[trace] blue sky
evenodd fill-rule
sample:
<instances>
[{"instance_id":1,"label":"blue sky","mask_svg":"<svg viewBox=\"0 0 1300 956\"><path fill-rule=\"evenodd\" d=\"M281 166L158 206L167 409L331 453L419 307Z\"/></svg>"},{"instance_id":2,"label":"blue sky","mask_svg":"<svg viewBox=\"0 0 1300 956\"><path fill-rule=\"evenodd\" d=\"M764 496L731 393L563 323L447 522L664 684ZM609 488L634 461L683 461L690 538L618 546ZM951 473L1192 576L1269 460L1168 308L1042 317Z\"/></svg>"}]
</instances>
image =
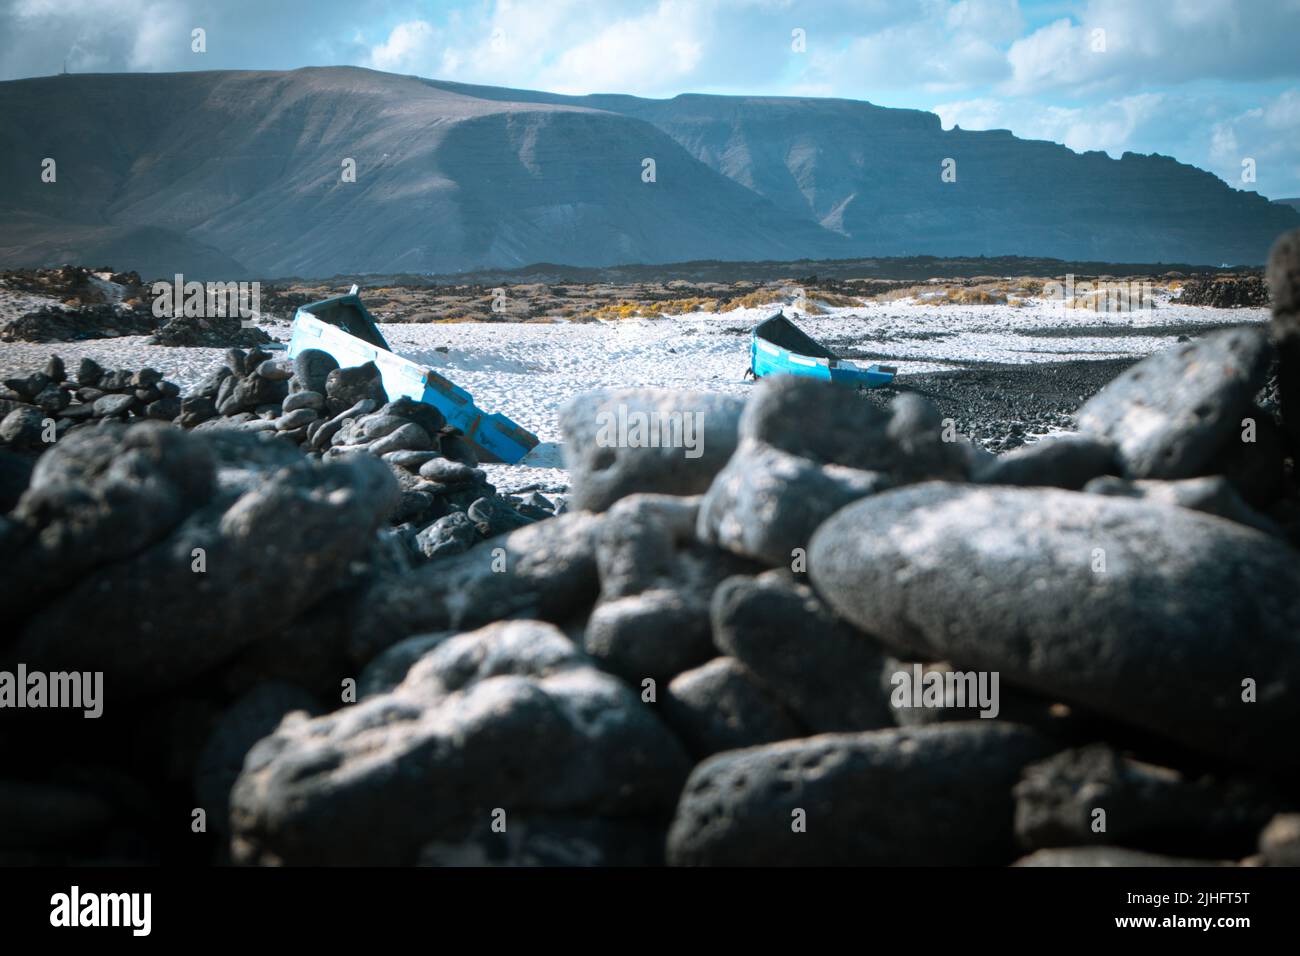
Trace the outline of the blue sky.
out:
<instances>
[{"instance_id":1,"label":"blue sky","mask_svg":"<svg viewBox=\"0 0 1300 956\"><path fill-rule=\"evenodd\" d=\"M1213 171L1237 188L1254 189L1271 198L1300 195L1300 0L821 0L805 3L770 0L478 0L385 3L355 0L0 0L0 79L55 74L66 61L71 72L164 71L206 69L289 69L310 65L347 64L458 81L573 93L616 92L662 97L688 92L846 97L937 112L947 127L1006 128L1023 137L1053 140L1077 150L1160 152ZM190 37L195 26L207 31L207 52L192 53ZM1242 163L1253 159L1257 182L1242 182ZM803 30L803 50L795 49L795 30Z\"/></svg>"}]
</instances>

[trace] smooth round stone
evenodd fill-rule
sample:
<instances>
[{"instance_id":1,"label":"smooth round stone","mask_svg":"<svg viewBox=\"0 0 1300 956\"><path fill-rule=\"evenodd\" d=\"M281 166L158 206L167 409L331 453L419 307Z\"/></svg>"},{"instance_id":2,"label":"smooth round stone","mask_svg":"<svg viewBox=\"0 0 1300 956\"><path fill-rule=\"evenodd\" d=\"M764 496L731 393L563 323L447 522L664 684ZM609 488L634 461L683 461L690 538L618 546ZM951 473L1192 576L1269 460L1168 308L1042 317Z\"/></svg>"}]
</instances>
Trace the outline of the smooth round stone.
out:
<instances>
[{"instance_id":1,"label":"smooth round stone","mask_svg":"<svg viewBox=\"0 0 1300 956\"><path fill-rule=\"evenodd\" d=\"M326 402L323 394L309 390L304 390L290 394L282 404L282 411L287 413L304 409L314 409L324 411Z\"/></svg>"},{"instance_id":2,"label":"smooth round stone","mask_svg":"<svg viewBox=\"0 0 1300 956\"><path fill-rule=\"evenodd\" d=\"M395 451L408 450L429 450L433 442L426 432L419 426L412 423L407 423L369 444L369 449L372 454L379 456Z\"/></svg>"},{"instance_id":3,"label":"smooth round stone","mask_svg":"<svg viewBox=\"0 0 1300 956\"><path fill-rule=\"evenodd\" d=\"M255 370L257 375L270 381L286 381L294 375L294 369L291 363L283 362L273 359L267 359L259 364Z\"/></svg>"},{"instance_id":4,"label":"smooth round stone","mask_svg":"<svg viewBox=\"0 0 1300 956\"><path fill-rule=\"evenodd\" d=\"M300 408L283 415L276 420L276 428L281 431L289 431L300 428L304 428L307 424L318 419L316 411L311 408Z\"/></svg>"},{"instance_id":5,"label":"smooth round stone","mask_svg":"<svg viewBox=\"0 0 1300 956\"><path fill-rule=\"evenodd\" d=\"M97 399L94 403L94 412L97 417L109 417L126 414L136 402L134 395L109 394Z\"/></svg>"},{"instance_id":6,"label":"smooth round stone","mask_svg":"<svg viewBox=\"0 0 1300 956\"><path fill-rule=\"evenodd\" d=\"M418 471L425 463L439 458L440 454L436 451L414 451L404 450L402 451L388 452L382 456L386 462L411 471Z\"/></svg>"},{"instance_id":7,"label":"smooth round stone","mask_svg":"<svg viewBox=\"0 0 1300 956\"><path fill-rule=\"evenodd\" d=\"M474 481L476 470L464 464L439 457L435 457L427 460L418 467L420 476L432 481L444 484L456 484Z\"/></svg>"},{"instance_id":8,"label":"smooth round stone","mask_svg":"<svg viewBox=\"0 0 1300 956\"><path fill-rule=\"evenodd\" d=\"M662 388L595 390L572 398L559 412L565 464L570 474L573 508L601 512L623 497L640 492L692 495L705 491L736 449L738 423L744 404L739 398L711 393ZM453 458L449 442L443 441L444 454Z\"/></svg>"}]
</instances>

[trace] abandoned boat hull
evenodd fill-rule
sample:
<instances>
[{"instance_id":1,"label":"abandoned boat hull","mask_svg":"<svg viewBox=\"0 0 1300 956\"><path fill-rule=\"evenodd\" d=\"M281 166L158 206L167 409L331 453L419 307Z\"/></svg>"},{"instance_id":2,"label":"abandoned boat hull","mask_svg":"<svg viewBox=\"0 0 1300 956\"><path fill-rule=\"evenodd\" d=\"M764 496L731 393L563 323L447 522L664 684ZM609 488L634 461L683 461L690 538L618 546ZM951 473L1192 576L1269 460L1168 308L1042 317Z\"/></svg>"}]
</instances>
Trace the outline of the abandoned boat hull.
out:
<instances>
[{"instance_id":1,"label":"abandoned boat hull","mask_svg":"<svg viewBox=\"0 0 1300 956\"><path fill-rule=\"evenodd\" d=\"M499 413L487 413L476 405L471 395L438 373L393 353L356 295L347 295L304 306L296 310L287 354L293 357L308 349L318 349L329 354L344 368L374 362L379 370L385 390L390 399L405 396L438 408L450 425L460 430L483 460L516 464L539 443L538 437ZM347 315L342 323L366 334L363 339L319 317L317 313L339 322L340 310Z\"/></svg>"},{"instance_id":2,"label":"abandoned boat hull","mask_svg":"<svg viewBox=\"0 0 1300 956\"><path fill-rule=\"evenodd\" d=\"M890 366L873 365L863 368L848 360L841 359L802 332L780 313L764 321L754 328L751 339L751 370L756 378L777 374L800 375L865 388L881 387L893 381L896 370Z\"/></svg>"}]
</instances>

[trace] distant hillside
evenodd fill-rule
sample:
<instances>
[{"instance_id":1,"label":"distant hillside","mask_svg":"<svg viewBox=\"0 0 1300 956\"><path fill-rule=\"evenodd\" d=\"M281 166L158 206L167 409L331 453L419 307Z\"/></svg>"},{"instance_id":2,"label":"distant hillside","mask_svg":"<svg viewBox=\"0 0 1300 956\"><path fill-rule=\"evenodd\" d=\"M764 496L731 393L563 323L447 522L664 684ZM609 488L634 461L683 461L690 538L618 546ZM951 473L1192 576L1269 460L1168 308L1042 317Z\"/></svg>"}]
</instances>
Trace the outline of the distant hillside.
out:
<instances>
[{"instance_id":1,"label":"distant hillside","mask_svg":"<svg viewBox=\"0 0 1300 956\"><path fill-rule=\"evenodd\" d=\"M0 266L101 262L155 276L181 270L196 277L301 276L512 268L541 261L588 267L701 260L795 260L887 255L1024 255L1119 262L1260 263L1277 233L1300 225L1300 213L1167 158L1074 153L1054 144L1018 140L1006 132L943 131L932 114L840 100L686 96L660 102L623 96L573 97L451 84L343 67L276 72L80 75L0 82ZM39 171L46 156L57 161L57 183L42 183ZM940 162L957 159L957 183L940 182ZM357 182L341 182L342 163L356 160ZM655 160L655 183L641 179L645 158Z\"/></svg>"},{"instance_id":2,"label":"distant hillside","mask_svg":"<svg viewBox=\"0 0 1300 956\"><path fill-rule=\"evenodd\" d=\"M1294 197L1292 198L1282 198L1274 200L1275 203L1286 205L1300 211L1300 197Z\"/></svg>"},{"instance_id":3,"label":"distant hillside","mask_svg":"<svg viewBox=\"0 0 1300 956\"><path fill-rule=\"evenodd\" d=\"M664 130L701 161L767 198L791 216L805 216L851 240L854 256L910 256L1020 255L1111 262L1178 262L1210 265L1263 263L1277 234L1300 225L1300 218L1256 193L1234 190L1215 175L1164 156L1126 153L1117 161L1100 152L1077 153L1054 143L1018 139L1008 131L943 130L938 116L924 111L885 108L859 101L837 99L684 95L665 101L613 95L572 97L427 81L438 88L491 99L527 97L530 102L598 108L646 120ZM947 158L956 160L956 182L943 182L939 172Z\"/></svg>"}]
</instances>

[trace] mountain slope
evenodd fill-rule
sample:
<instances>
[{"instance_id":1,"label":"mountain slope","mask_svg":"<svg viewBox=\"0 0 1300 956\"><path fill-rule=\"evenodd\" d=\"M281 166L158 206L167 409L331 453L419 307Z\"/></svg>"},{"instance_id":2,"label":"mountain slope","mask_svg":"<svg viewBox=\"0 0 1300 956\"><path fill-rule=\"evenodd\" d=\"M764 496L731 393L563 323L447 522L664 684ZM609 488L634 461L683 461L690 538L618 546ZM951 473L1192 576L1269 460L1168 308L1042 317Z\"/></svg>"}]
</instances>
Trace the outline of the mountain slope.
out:
<instances>
[{"instance_id":1,"label":"mountain slope","mask_svg":"<svg viewBox=\"0 0 1300 956\"><path fill-rule=\"evenodd\" d=\"M12 185L0 199L0 216L63 221L71 234L88 228L153 226L174 231L223 252L257 275L321 275L383 271L452 271L479 266L519 265L547 259L576 263L661 262L715 256L752 259L842 255L845 241L806 220L791 219L756 194L713 171L651 125L622 115L560 105L496 102L440 91L411 79L348 67L276 73L242 72L58 77L0 84L0 177ZM58 160L58 182L42 183L37 174L44 156ZM656 182L642 182L642 159L656 160ZM356 160L356 182L341 182L344 159ZM131 267L135 250L124 250L118 267ZM49 230L22 239L49 239Z\"/></svg>"},{"instance_id":2,"label":"mountain slope","mask_svg":"<svg viewBox=\"0 0 1300 956\"><path fill-rule=\"evenodd\" d=\"M218 277L461 271L548 262L590 266L694 260L789 260L881 255L1025 255L1097 260L1260 263L1277 234L1300 224L1300 213L1165 157L1081 155L1055 144L1018 140L1006 132L943 131L935 115L843 100L685 95L663 101L616 95L575 97L455 84L343 67L291 71L62 76L0 83L0 264L13 266L76 260L152 273ZM40 181L43 158L58 161L57 183ZM943 159L956 159L957 182L940 180ZM345 159L356 161L356 182L340 181ZM642 162L656 163L656 182L642 182Z\"/></svg>"},{"instance_id":3,"label":"mountain slope","mask_svg":"<svg viewBox=\"0 0 1300 956\"><path fill-rule=\"evenodd\" d=\"M1235 190L1210 173L1163 156L1126 153L1117 161L1100 152L1078 153L1054 143L1016 139L1009 131L943 130L936 114L837 99L682 95L666 101L607 95L574 97L528 93L529 101L603 109L648 121L668 133L698 159L768 199L788 214L806 216L850 239L855 255L1028 255L1121 262L1263 263L1277 234L1300 225L1300 217L1255 193ZM482 98L517 97L519 92L426 80L437 87ZM955 159L956 182L942 181L943 160Z\"/></svg>"}]
</instances>

